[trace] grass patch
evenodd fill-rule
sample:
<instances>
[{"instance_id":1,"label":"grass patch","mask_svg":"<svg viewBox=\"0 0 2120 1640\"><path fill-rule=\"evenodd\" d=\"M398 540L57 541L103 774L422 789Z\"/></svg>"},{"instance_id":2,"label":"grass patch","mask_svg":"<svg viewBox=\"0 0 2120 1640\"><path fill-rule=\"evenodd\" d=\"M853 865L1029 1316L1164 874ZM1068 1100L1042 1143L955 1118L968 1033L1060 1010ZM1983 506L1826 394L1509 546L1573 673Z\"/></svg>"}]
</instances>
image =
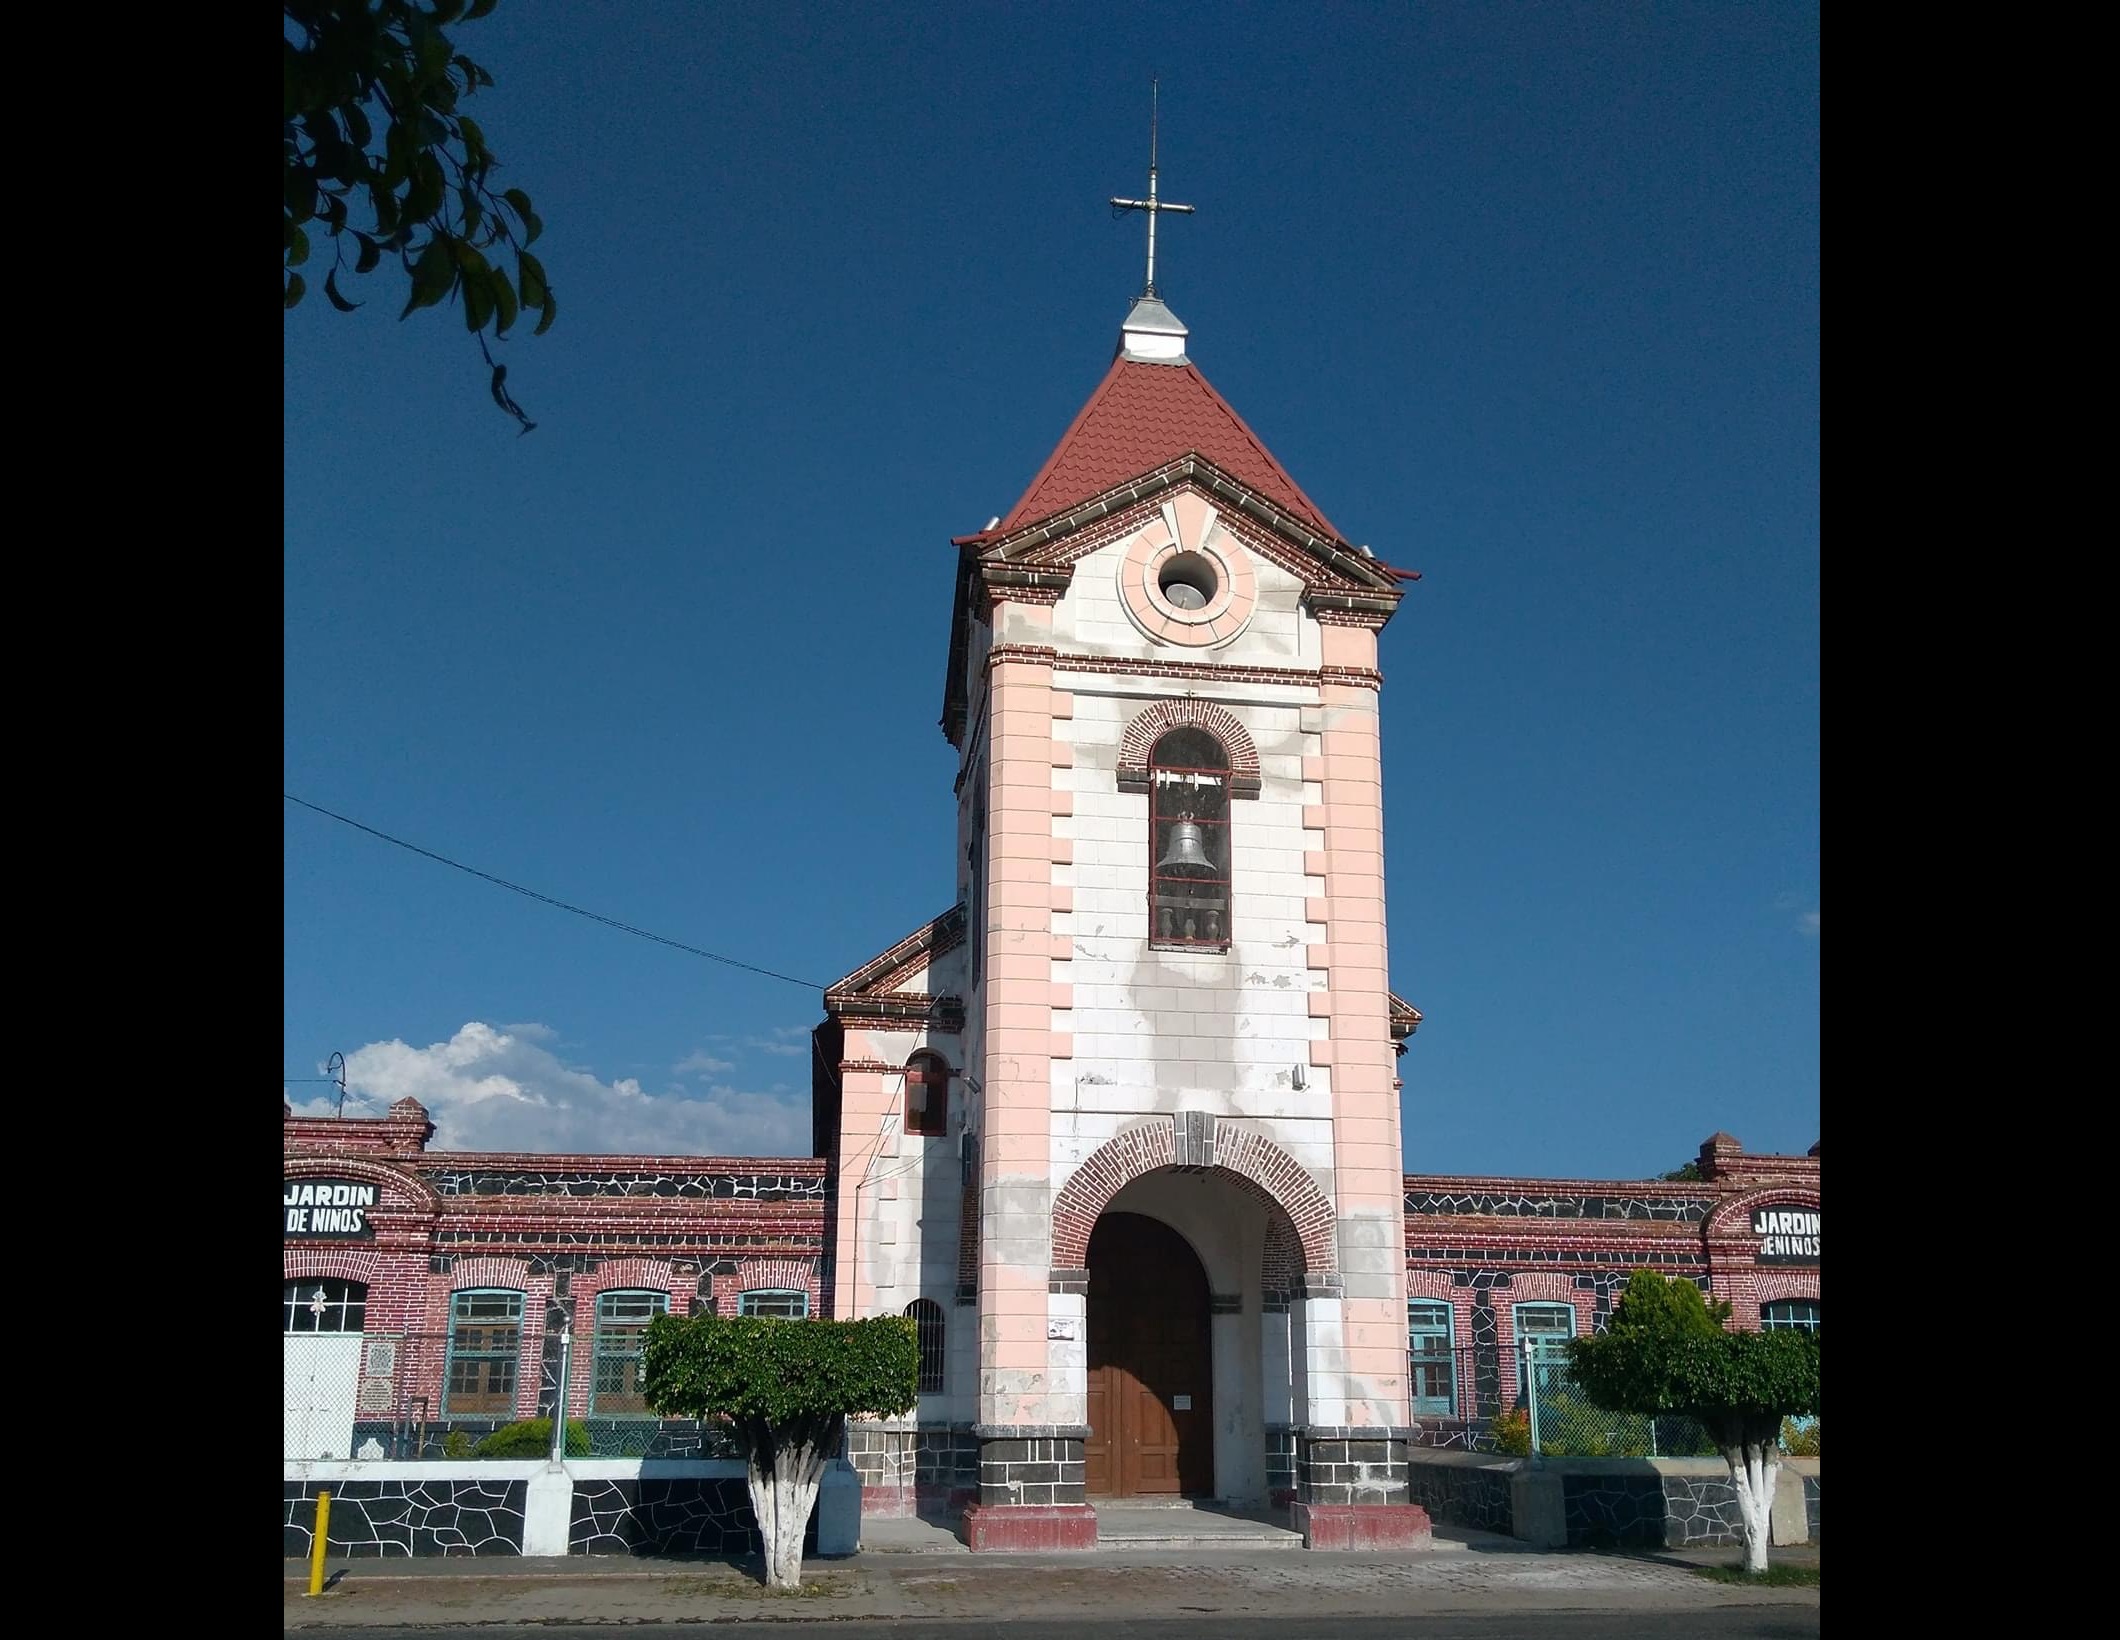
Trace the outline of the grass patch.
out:
<instances>
[{"instance_id":1,"label":"grass patch","mask_svg":"<svg viewBox=\"0 0 2120 1640\"><path fill-rule=\"evenodd\" d=\"M718 1577L674 1577L663 1580L663 1592L672 1598L801 1599L827 1598L849 1593L848 1581L843 1574L824 1573L806 1576L800 1586L793 1590L772 1589L751 1577L739 1573Z\"/></svg>"},{"instance_id":2,"label":"grass patch","mask_svg":"<svg viewBox=\"0 0 2120 1640\"><path fill-rule=\"evenodd\" d=\"M1712 1581L1749 1587L1819 1587L1820 1569L1815 1566L1787 1565L1771 1565L1762 1573L1750 1573L1740 1566L1712 1566L1695 1568L1698 1574Z\"/></svg>"}]
</instances>

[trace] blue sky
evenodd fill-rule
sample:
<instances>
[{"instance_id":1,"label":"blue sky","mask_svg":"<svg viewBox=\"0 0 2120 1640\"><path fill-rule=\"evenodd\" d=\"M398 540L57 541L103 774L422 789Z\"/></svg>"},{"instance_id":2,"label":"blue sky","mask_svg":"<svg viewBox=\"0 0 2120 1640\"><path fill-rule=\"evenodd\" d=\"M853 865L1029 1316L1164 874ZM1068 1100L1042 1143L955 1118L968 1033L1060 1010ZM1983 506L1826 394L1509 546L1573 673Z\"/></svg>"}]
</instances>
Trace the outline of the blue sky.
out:
<instances>
[{"instance_id":1,"label":"blue sky","mask_svg":"<svg viewBox=\"0 0 2120 1640\"><path fill-rule=\"evenodd\" d=\"M490 872L671 937L820 983L837 978L948 904L954 757L938 730L956 535L1008 509L1103 373L1141 269L1141 219L1113 220L1106 199L1143 190L1148 78L1162 76L1162 185L1199 212L1165 229L1158 274L1199 365L1344 532L1424 576L1383 638L1387 859L1393 983L1427 1018L1402 1064L1410 1169L1628 1177L1678 1166L1717 1128L1757 1150L1806 1148L1819 1133L1818 14L1813 6L588 6L510 0L458 41L497 78L472 109L542 216L559 324L506 345L512 387L539 429L517 438L454 311L396 320L402 289L356 280L351 317L313 298L285 320L285 789ZM805 1147L811 992L709 963L547 908L284 804L284 1077L348 1054L357 1111L415 1092L457 1145L756 1152Z\"/></svg>"}]
</instances>

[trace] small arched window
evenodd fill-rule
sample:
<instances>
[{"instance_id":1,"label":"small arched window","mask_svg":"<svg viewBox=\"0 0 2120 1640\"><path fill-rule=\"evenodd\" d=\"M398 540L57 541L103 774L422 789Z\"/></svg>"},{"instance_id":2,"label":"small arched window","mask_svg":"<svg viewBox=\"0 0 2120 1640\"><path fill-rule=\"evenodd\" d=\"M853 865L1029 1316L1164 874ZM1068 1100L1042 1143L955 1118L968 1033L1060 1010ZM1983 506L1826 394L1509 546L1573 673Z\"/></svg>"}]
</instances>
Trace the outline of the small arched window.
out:
<instances>
[{"instance_id":1,"label":"small arched window","mask_svg":"<svg viewBox=\"0 0 2120 1640\"><path fill-rule=\"evenodd\" d=\"M283 1282L283 1332L288 1333L359 1333L364 1330L367 1287L362 1283L336 1278L313 1278Z\"/></svg>"},{"instance_id":2,"label":"small arched window","mask_svg":"<svg viewBox=\"0 0 2120 1640\"><path fill-rule=\"evenodd\" d=\"M662 1291L644 1290L636 1291L608 1291L598 1295L595 1319L591 1412L602 1416L650 1416L639 1378L648 1323L669 1311L669 1296Z\"/></svg>"},{"instance_id":3,"label":"small arched window","mask_svg":"<svg viewBox=\"0 0 2120 1640\"><path fill-rule=\"evenodd\" d=\"M939 1393L944 1389L945 1323L943 1311L936 1302L925 1298L912 1301L903 1313L916 1321L919 1353L919 1361L917 1389L919 1393Z\"/></svg>"},{"instance_id":4,"label":"small arched window","mask_svg":"<svg viewBox=\"0 0 2120 1640\"><path fill-rule=\"evenodd\" d=\"M1219 741L1203 729L1188 727L1168 731L1155 744L1149 756L1150 866L1149 903L1150 940L1154 946L1227 949L1231 934L1230 759Z\"/></svg>"},{"instance_id":5,"label":"small arched window","mask_svg":"<svg viewBox=\"0 0 2120 1640\"><path fill-rule=\"evenodd\" d=\"M939 1054L923 1051L912 1055L905 1068L904 1130L908 1135L942 1136L947 1134L949 1067Z\"/></svg>"},{"instance_id":6,"label":"small arched window","mask_svg":"<svg viewBox=\"0 0 2120 1640\"><path fill-rule=\"evenodd\" d=\"M1455 1355L1452 1307L1448 1302L1414 1300L1407 1303L1409 1345L1414 1411L1449 1416L1455 1414Z\"/></svg>"},{"instance_id":7,"label":"small arched window","mask_svg":"<svg viewBox=\"0 0 2120 1640\"><path fill-rule=\"evenodd\" d=\"M442 1413L446 1416L512 1416L515 1410L522 1340L523 1293L510 1290L469 1290L453 1293Z\"/></svg>"}]
</instances>

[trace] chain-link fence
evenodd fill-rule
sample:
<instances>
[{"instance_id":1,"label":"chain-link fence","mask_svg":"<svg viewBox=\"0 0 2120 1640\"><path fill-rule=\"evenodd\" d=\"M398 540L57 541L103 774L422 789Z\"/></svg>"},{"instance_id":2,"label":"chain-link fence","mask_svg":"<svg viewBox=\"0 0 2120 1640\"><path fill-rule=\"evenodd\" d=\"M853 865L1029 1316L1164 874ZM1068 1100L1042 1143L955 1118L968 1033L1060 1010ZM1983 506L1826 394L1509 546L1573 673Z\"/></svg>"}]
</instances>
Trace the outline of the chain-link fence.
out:
<instances>
[{"instance_id":1,"label":"chain-link fence","mask_svg":"<svg viewBox=\"0 0 2120 1640\"><path fill-rule=\"evenodd\" d=\"M407 1460L545 1456L549 1451L551 1410L556 1405L562 1371L558 1338L533 1349L513 1327L462 1326L452 1334L290 1331L283 1335L284 1458ZM570 1457L726 1457L735 1451L719 1430L690 1421L661 1419L647 1412L637 1384L638 1352L582 1350L575 1339L566 1366ZM543 1418L541 1429L523 1430L521 1423Z\"/></svg>"},{"instance_id":2,"label":"chain-link fence","mask_svg":"<svg viewBox=\"0 0 2120 1640\"><path fill-rule=\"evenodd\" d=\"M1528 1457L1712 1457L1722 1455L1704 1429L1691 1418L1613 1413L1596 1407L1575 1385L1567 1369L1566 1338L1520 1340L1514 1349L1456 1345L1415 1337L1408 1362L1417 1445ZM1818 1457L1818 1421L1813 1417L1785 1422L1781 1446L1791 1456Z\"/></svg>"},{"instance_id":3,"label":"chain-link fence","mask_svg":"<svg viewBox=\"0 0 2120 1640\"><path fill-rule=\"evenodd\" d=\"M1550 1457L1686 1457L1719 1455L1719 1449L1698 1421L1681 1416L1651 1416L1607 1411L1594 1405L1577 1387L1567 1367L1566 1340L1537 1340L1523 1345L1519 1381L1523 1387L1522 1410L1532 1454Z\"/></svg>"}]
</instances>

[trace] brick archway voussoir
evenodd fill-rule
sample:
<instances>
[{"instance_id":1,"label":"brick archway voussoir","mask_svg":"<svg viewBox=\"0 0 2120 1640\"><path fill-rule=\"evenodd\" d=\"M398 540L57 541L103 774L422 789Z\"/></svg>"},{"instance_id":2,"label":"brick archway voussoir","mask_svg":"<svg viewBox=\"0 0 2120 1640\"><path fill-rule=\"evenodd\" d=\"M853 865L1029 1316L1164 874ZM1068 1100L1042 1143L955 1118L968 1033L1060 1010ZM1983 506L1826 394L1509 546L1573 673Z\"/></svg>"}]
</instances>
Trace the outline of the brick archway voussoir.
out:
<instances>
[{"instance_id":1,"label":"brick archway voussoir","mask_svg":"<svg viewBox=\"0 0 2120 1640\"><path fill-rule=\"evenodd\" d=\"M1117 1193L1133 1180L1162 1169L1182 1166L1224 1175L1286 1217L1300 1247L1305 1274L1318 1278L1337 1274L1335 1214L1331 1203L1305 1169L1262 1132L1192 1111L1177 1117L1160 1117L1120 1132L1083 1161L1053 1201L1052 1267L1056 1272L1086 1270L1088 1243L1096 1221Z\"/></svg>"}]
</instances>

